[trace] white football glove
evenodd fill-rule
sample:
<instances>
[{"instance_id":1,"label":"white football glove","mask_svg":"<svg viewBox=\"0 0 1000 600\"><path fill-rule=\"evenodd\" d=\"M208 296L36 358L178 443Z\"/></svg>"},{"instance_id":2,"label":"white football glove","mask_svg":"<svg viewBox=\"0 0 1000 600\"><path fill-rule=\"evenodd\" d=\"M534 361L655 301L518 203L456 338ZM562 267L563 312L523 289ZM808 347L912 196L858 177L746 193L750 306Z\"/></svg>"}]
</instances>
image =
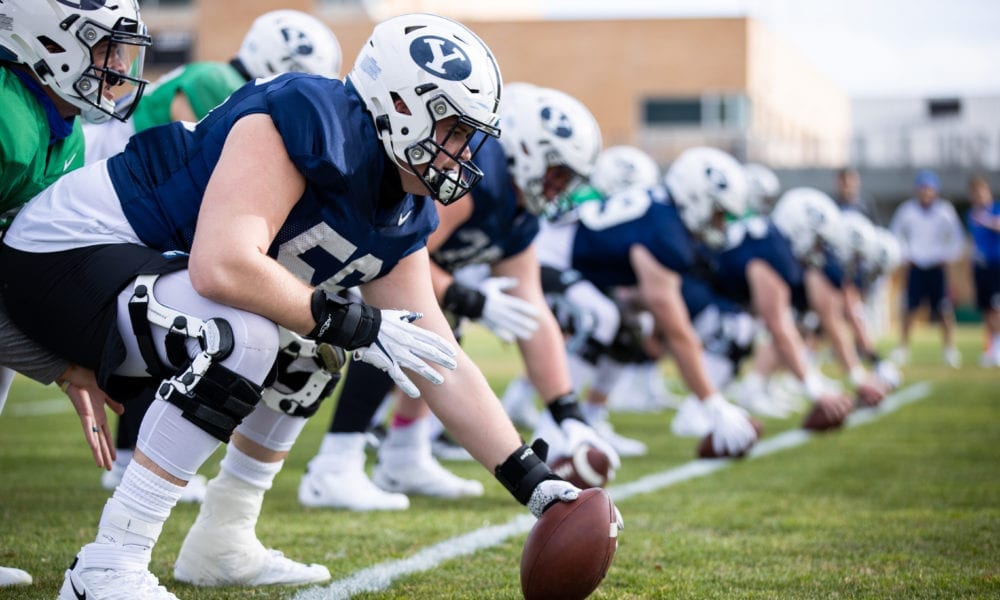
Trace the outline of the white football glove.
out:
<instances>
[{"instance_id":1,"label":"white football glove","mask_svg":"<svg viewBox=\"0 0 1000 600\"><path fill-rule=\"evenodd\" d=\"M517 297L504 293L504 291L515 287L518 282L516 278L502 277L490 277L479 283L478 290L486 298L482 314L479 321L505 342L514 342L516 338L529 339L538 327L539 309L529 302Z\"/></svg>"},{"instance_id":2,"label":"white football glove","mask_svg":"<svg viewBox=\"0 0 1000 600\"><path fill-rule=\"evenodd\" d=\"M702 401L712 423L711 435L713 448L716 454L736 456L743 453L757 441L757 433L750 421L747 411L730 403L719 393L715 393Z\"/></svg>"},{"instance_id":3,"label":"white football glove","mask_svg":"<svg viewBox=\"0 0 1000 600\"><path fill-rule=\"evenodd\" d=\"M413 371L434 384L441 384L444 380L443 376L427 363L432 362L451 370L456 368L456 352L452 345L436 334L412 324L416 319L421 318L421 314L403 310L381 310L381 323L376 340L370 346L354 350L354 358L372 365L386 372L406 395L415 398L420 396L419 390L402 369L405 368Z\"/></svg>"},{"instance_id":4,"label":"white football glove","mask_svg":"<svg viewBox=\"0 0 1000 600\"><path fill-rule=\"evenodd\" d=\"M612 479L614 475L614 470L621 466L620 458L612 446L605 440L589 425L574 418L565 418L558 424L565 439L565 449L568 455L572 456L579 447L584 444L589 444L607 456L611 465L608 478Z\"/></svg>"},{"instance_id":5,"label":"white football glove","mask_svg":"<svg viewBox=\"0 0 1000 600\"><path fill-rule=\"evenodd\" d=\"M540 518L541 516L548 507L558 501L567 502L571 502L577 499L581 490L572 484L562 479L548 479L541 482L535 487L527 504L528 508L534 516Z\"/></svg>"},{"instance_id":6,"label":"white football glove","mask_svg":"<svg viewBox=\"0 0 1000 600\"><path fill-rule=\"evenodd\" d=\"M895 364L888 360L880 360L874 366L874 372L877 378L885 385L888 390L893 390L898 388L902 382L902 374Z\"/></svg>"}]
</instances>

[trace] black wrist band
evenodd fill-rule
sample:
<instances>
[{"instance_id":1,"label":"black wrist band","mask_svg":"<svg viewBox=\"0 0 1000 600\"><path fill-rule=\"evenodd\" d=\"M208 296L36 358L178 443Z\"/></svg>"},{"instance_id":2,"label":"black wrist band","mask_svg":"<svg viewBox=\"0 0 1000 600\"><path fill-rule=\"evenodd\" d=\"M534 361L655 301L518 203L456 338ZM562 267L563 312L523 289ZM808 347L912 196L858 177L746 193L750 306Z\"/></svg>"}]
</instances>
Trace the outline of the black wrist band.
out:
<instances>
[{"instance_id":1,"label":"black wrist band","mask_svg":"<svg viewBox=\"0 0 1000 600\"><path fill-rule=\"evenodd\" d=\"M502 464L495 467L494 474L498 481L523 505L527 505L535 488L543 481L558 478L545 463L548 447L544 440L538 438L530 447L524 444L509 456Z\"/></svg>"},{"instance_id":2,"label":"black wrist band","mask_svg":"<svg viewBox=\"0 0 1000 600\"><path fill-rule=\"evenodd\" d=\"M307 337L329 343L347 350L352 350L371 345L377 338L381 322L381 312L373 307L361 303L351 302L338 296L329 296L320 289L315 289L311 299L311 312L317 324Z\"/></svg>"},{"instance_id":3,"label":"black wrist band","mask_svg":"<svg viewBox=\"0 0 1000 600\"><path fill-rule=\"evenodd\" d=\"M453 282L447 289L443 299L442 308L457 315L473 319L481 318L486 299L482 293L475 289Z\"/></svg>"},{"instance_id":4,"label":"black wrist band","mask_svg":"<svg viewBox=\"0 0 1000 600\"><path fill-rule=\"evenodd\" d=\"M587 423L581 411L579 403L575 393L571 392L558 397L547 403L548 410L557 424L568 418L575 419L583 423Z\"/></svg>"}]
</instances>

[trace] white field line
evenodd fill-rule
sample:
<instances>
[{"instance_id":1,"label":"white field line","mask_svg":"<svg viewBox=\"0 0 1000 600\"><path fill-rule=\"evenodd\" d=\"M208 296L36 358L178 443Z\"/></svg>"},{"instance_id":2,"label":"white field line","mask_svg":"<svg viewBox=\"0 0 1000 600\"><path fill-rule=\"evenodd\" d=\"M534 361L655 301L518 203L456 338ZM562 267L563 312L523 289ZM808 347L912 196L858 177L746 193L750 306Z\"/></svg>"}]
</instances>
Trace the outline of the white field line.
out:
<instances>
[{"instance_id":1,"label":"white field line","mask_svg":"<svg viewBox=\"0 0 1000 600\"><path fill-rule=\"evenodd\" d=\"M479 550L497 545L509 537L527 533L536 521L530 514L522 514L501 525L483 527L466 534L430 546L405 559L386 561L361 570L325 586L305 589L294 596L293 600L333 600L349 598L358 593L384 591L390 587L395 579L419 572L431 570L447 560L473 554ZM649 475L629 483L607 488L615 501L622 501L634 495L651 492L685 481L704 476L727 467L733 463L734 459L704 459L692 461L675 468ZM908 404L920 400L929 394L931 387L927 382L919 382L889 396L876 408L865 408L854 411L844 426L849 428L869 423ZM816 434L797 428L766 439L755 445L745 460L751 460L803 444Z\"/></svg>"}]
</instances>

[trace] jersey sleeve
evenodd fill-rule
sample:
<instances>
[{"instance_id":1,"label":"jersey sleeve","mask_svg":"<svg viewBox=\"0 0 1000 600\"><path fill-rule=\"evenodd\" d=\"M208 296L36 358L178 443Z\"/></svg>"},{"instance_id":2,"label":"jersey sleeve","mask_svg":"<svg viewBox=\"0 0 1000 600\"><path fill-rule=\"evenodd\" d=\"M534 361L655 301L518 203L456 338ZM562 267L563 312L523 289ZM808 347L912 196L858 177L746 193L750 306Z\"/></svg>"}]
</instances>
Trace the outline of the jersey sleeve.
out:
<instances>
[{"instance_id":1,"label":"jersey sleeve","mask_svg":"<svg viewBox=\"0 0 1000 600\"><path fill-rule=\"evenodd\" d=\"M284 85L273 85L267 94L268 112L282 138L290 159L302 175L311 183L338 191L345 191L347 187L345 175L353 168L364 168L360 162L366 159L363 153L349 152L365 146L344 125L344 119L363 117L344 102L344 94L332 94L332 84L342 84L316 77L287 80Z\"/></svg>"}]
</instances>

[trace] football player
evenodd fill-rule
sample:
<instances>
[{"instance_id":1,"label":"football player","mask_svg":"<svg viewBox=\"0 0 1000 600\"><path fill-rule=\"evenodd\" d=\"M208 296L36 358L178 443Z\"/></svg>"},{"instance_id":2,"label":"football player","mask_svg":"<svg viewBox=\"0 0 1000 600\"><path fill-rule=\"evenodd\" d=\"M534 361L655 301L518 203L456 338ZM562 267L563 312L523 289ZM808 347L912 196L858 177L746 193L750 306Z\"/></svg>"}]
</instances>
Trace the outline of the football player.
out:
<instances>
[{"instance_id":1,"label":"football player","mask_svg":"<svg viewBox=\"0 0 1000 600\"><path fill-rule=\"evenodd\" d=\"M584 203L577 209L579 220L571 226L567 238L570 242L559 261L550 263L559 268L572 268L599 288L635 287L641 304L653 317L653 340L673 355L685 385L701 402L710 416L713 449L717 455L743 455L756 441L758 435L744 410L729 403L712 383L704 364L701 341L692 324L682 291L683 279L693 274L699 245L717 247L723 244L726 219L737 217L745 212L746 184L742 168L731 156L715 148L697 147L684 151L668 169L664 184L645 189L632 188L599 202Z\"/></svg>"},{"instance_id":2,"label":"football player","mask_svg":"<svg viewBox=\"0 0 1000 600\"><path fill-rule=\"evenodd\" d=\"M244 38L237 54L229 63L213 62L197 62L180 67L165 75L148 88L129 121L84 125L87 164L105 159L123 150L130 136L136 132L174 121L198 121L234 91L252 79L270 77L283 72L304 72L334 78L339 78L342 58L341 48L333 32L314 16L295 10L275 10L256 18ZM120 417L116 437L117 455L111 470L102 474L101 484L110 491L118 484L131 458L142 419L154 396L154 388L144 388L136 398L128 399L129 411ZM188 482L181 497L181 502L199 502L204 498L206 480L202 475L196 475Z\"/></svg>"},{"instance_id":3,"label":"football player","mask_svg":"<svg viewBox=\"0 0 1000 600\"><path fill-rule=\"evenodd\" d=\"M60 598L174 598L149 570L152 549L184 485L221 442L228 442L220 474L211 481L200 513L181 547L173 573L178 580L198 585L249 585L314 582L330 578L325 566L301 564L262 546L254 531L264 495L315 405L261 396L279 352L279 326L316 346L301 357L338 368L341 348L386 371L408 394L422 394L456 438L536 517L555 501L574 501L580 490L554 476L534 449L524 446L477 367L458 349L432 290L426 239L438 221L434 201L452 205L482 177L473 160L481 140L495 138L501 87L499 70L487 46L464 26L436 15L415 14L392 18L376 26L346 81L290 73L244 86L196 125L174 123L138 133L122 154L73 172L37 196L15 219L0 250L0 278L13 321L43 344L97 372L100 384L113 392L152 377L160 379L157 396L143 422L134 459L105 506L94 542L84 546L66 572ZM358 284L367 303L346 302L328 293ZM278 368L278 382L294 371Z\"/></svg>"},{"instance_id":4,"label":"football player","mask_svg":"<svg viewBox=\"0 0 1000 600\"><path fill-rule=\"evenodd\" d=\"M616 467L619 457L586 423L573 392L560 331L544 300L533 240L539 229L539 217L565 203L567 190L589 174L601 145L600 131L591 113L577 100L561 92L524 83L505 85L501 119L501 140L485 139L476 163L485 175L466 201L439 207L440 223L428 241L435 294L445 311L456 319L476 319L506 342L516 342L529 377L543 396L558 427L546 441L555 446L558 438L574 448L586 441L604 451ZM352 490L364 488L364 431L387 390L384 381L381 385L352 364L330 432L300 484L299 499L305 505L361 509L406 507L374 494L361 502ZM429 421L425 402L400 397L392 424L381 446L372 479L380 489L394 493L454 497L482 494L481 484L460 479L446 472L431 456ZM489 265L490 276L471 286L458 281L451 273L475 264ZM337 416L348 411L355 430L344 431ZM360 375L367 383L358 387L350 382ZM353 481L357 487L345 488L344 482Z\"/></svg>"},{"instance_id":5,"label":"football player","mask_svg":"<svg viewBox=\"0 0 1000 600\"><path fill-rule=\"evenodd\" d=\"M128 118L128 113L115 110L115 97L134 87L137 96L142 94L142 52L150 42L134 1L114 5L75 6L21 1L0 5L0 18L5 24L0 30L0 88L4 102L4 117L0 122L0 237L21 205L56 179L83 164L84 146L78 115L94 122ZM31 341L9 320L0 299L0 412L16 370L42 383L57 382L69 396L80 417L84 433L98 466L110 468L114 453L104 409L106 401L118 412L122 411L97 385L92 371L66 361ZM31 576L22 570L0 567L0 586L31 583Z\"/></svg>"}]
</instances>

